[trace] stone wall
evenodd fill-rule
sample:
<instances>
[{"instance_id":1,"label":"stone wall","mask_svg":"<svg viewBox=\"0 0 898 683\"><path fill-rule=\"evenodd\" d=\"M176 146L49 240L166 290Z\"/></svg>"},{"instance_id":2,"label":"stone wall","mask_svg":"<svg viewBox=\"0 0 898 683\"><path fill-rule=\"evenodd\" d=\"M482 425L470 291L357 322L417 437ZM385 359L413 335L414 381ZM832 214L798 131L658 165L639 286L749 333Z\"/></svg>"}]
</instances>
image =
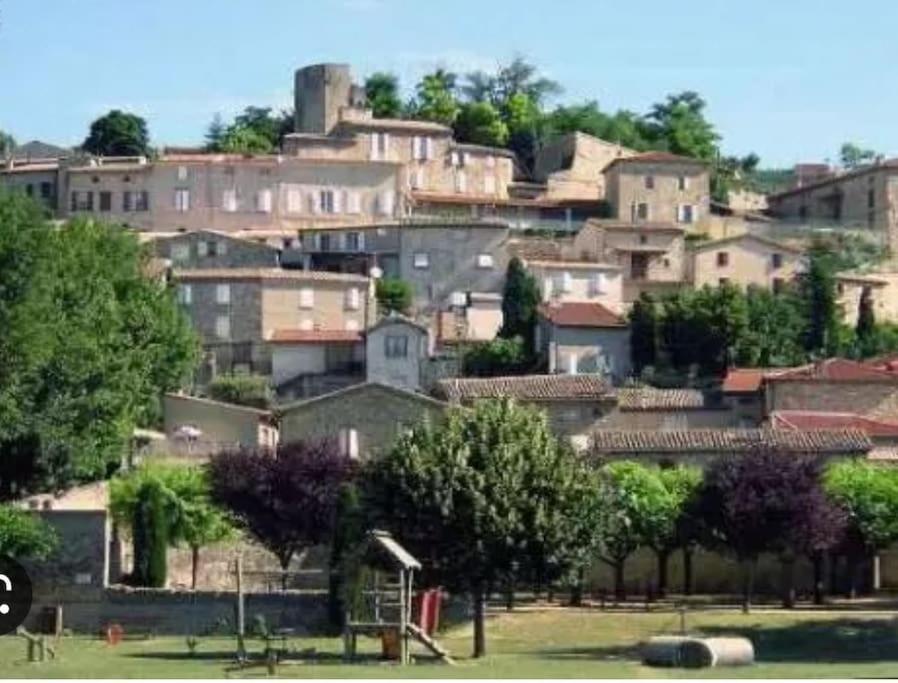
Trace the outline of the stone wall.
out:
<instances>
[{"instance_id":1,"label":"stone wall","mask_svg":"<svg viewBox=\"0 0 898 683\"><path fill-rule=\"evenodd\" d=\"M849 412L867 415L871 417L894 418L898 415L898 382L829 382L818 380L777 380L767 382L766 410L768 414L775 410L809 410L833 412Z\"/></svg>"}]
</instances>

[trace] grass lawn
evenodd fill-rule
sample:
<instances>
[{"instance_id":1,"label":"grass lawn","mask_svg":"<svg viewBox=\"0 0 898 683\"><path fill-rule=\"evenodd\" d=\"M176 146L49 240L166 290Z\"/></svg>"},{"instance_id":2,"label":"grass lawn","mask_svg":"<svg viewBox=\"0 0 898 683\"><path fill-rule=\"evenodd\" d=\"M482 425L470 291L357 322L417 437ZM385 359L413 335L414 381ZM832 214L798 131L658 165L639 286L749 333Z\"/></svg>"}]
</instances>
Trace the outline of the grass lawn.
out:
<instances>
[{"instance_id":1,"label":"grass lawn","mask_svg":"<svg viewBox=\"0 0 898 683\"><path fill-rule=\"evenodd\" d=\"M379 641L360 639L360 649L372 656L352 666L341 661L341 639L294 638L289 645L294 650L316 648L303 662L280 666L280 677L367 677L556 678L747 677L898 677L898 621L892 614L784 612L743 614L733 611L689 614L687 630L709 634L744 634L752 639L759 664L746 668L683 670L646 668L638 663L634 645L648 636L677 630L679 617L673 613L629 613L559 609L496 615L490 618L487 629L489 657L479 661L470 660L471 627L460 627L439 636L459 662L453 668L419 656L418 663L405 668L376 661ZM25 641L10 635L0 637L0 676L14 678L39 677L120 678L261 677L267 674L263 666L228 672L232 664L234 640L220 637L202 639L195 656L190 657L183 637L163 637L127 641L113 648L93 637L64 638L59 645L59 659L41 664L25 663ZM262 650L260 640L248 643L253 652Z\"/></svg>"}]
</instances>

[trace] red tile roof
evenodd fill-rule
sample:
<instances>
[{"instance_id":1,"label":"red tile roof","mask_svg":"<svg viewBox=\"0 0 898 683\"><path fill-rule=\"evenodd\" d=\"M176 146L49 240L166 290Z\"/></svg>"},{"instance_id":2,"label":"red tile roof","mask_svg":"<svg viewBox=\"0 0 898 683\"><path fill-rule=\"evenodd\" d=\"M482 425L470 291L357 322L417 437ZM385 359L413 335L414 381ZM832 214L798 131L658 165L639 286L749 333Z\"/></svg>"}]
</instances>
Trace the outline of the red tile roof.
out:
<instances>
[{"instance_id":1,"label":"red tile roof","mask_svg":"<svg viewBox=\"0 0 898 683\"><path fill-rule=\"evenodd\" d=\"M872 437L898 437L898 422L891 422L867 417L853 413L789 410L781 410L771 413L770 418L771 426L775 428L799 430L833 430L856 429L863 431Z\"/></svg>"},{"instance_id":2,"label":"red tile roof","mask_svg":"<svg viewBox=\"0 0 898 683\"><path fill-rule=\"evenodd\" d=\"M751 393L759 390L765 375L769 369L761 368L730 368L722 384L722 391L725 393Z\"/></svg>"},{"instance_id":3,"label":"red tile roof","mask_svg":"<svg viewBox=\"0 0 898 683\"><path fill-rule=\"evenodd\" d=\"M539 307L540 314L555 325L566 327L625 327L627 323L623 318L599 303L570 302L557 304L544 304Z\"/></svg>"},{"instance_id":4,"label":"red tile roof","mask_svg":"<svg viewBox=\"0 0 898 683\"><path fill-rule=\"evenodd\" d=\"M825 360L771 374L766 379L778 381L785 380L840 381L853 382L851 381L898 382L898 373L893 372L856 361L842 358L831 358Z\"/></svg>"},{"instance_id":5,"label":"red tile roof","mask_svg":"<svg viewBox=\"0 0 898 683\"><path fill-rule=\"evenodd\" d=\"M288 329L278 329L273 331L269 339L271 343L313 344L320 343L356 343L362 341L362 335L359 331L339 330L310 330Z\"/></svg>"}]
</instances>

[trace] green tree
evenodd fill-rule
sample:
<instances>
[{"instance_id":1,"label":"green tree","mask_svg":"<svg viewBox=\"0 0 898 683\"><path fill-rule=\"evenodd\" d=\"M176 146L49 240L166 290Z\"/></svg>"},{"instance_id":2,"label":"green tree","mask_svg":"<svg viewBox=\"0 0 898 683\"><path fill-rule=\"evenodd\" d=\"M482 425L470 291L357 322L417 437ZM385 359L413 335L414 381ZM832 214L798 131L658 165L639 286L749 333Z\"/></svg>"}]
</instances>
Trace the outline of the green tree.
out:
<instances>
[{"instance_id":1,"label":"green tree","mask_svg":"<svg viewBox=\"0 0 898 683\"><path fill-rule=\"evenodd\" d=\"M734 352L736 364L745 367L780 367L797 365L805 362L808 357L801 341L806 324L802 302L791 287L779 293L775 293L765 288L750 286L745 293L748 312L748 325L743 335L734 342Z\"/></svg>"},{"instance_id":2,"label":"green tree","mask_svg":"<svg viewBox=\"0 0 898 683\"><path fill-rule=\"evenodd\" d=\"M396 278L377 279L375 294L380 313L385 315L395 311L402 314L407 314L411 308L413 297L413 290L411 284L406 281Z\"/></svg>"},{"instance_id":3,"label":"green tree","mask_svg":"<svg viewBox=\"0 0 898 683\"><path fill-rule=\"evenodd\" d=\"M498 110L491 104L487 102L474 102L462 104L455 122L455 134L459 141L468 143L499 147L503 147L508 140L509 133L507 125L502 119Z\"/></svg>"},{"instance_id":4,"label":"green tree","mask_svg":"<svg viewBox=\"0 0 898 683\"><path fill-rule=\"evenodd\" d=\"M0 130L0 159L6 158L12 155L16 147L16 141L12 135Z\"/></svg>"},{"instance_id":5,"label":"green tree","mask_svg":"<svg viewBox=\"0 0 898 683\"><path fill-rule=\"evenodd\" d=\"M223 151L223 143L227 130L223 122L220 114L216 113L213 118L208 127L205 136L205 149L209 152L219 152Z\"/></svg>"},{"instance_id":6,"label":"green tree","mask_svg":"<svg viewBox=\"0 0 898 683\"><path fill-rule=\"evenodd\" d=\"M839 155L842 166L847 169L855 169L874 160L877 154L873 149L864 149L853 143L849 142L845 142L840 149Z\"/></svg>"},{"instance_id":7,"label":"green tree","mask_svg":"<svg viewBox=\"0 0 898 683\"><path fill-rule=\"evenodd\" d=\"M657 589L660 596L665 596L668 586L668 561L671 554L678 549L682 549L684 556L684 584L691 588L691 554L697 539L696 524L692 512L702 484L702 472L699 468L680 465L674 467L659 469L656 474L667 493L667 498L656 497L654 502L659 503L655 515L648 517L652 524L647 528L646 542L655 552L658 560L657 581Z\"/></svg>"},{"instance_id":8,"label":"green tree","mask_svg":"<svg viewBox=\"0 0 898 683\"><path fill-rule=\"evenodd\" d=\"M651 143L646 136L646 126L641 117L632 112L623 110L610 114L601 111L596 101L589 101L582 104L560 106L545 116L545 127L549 136L577 132L581 132L637 150L645 150L651 148Z\"/></svg>"},{"instance_id":9,"label":"green tree","mask_svg":"<svg viewBox=\"0 0 898 683\"><path fill-rule=\"evenodd\" d=\"M337 504L336 517L329 561L328 608L330 625L338 632L342 632L345 610L343 593L347 564L351 551L361 543L367 529L367 521L357 485L348 482L340 490Z\"/></svg>"},{"instance_id":10,"label":"green tree","mask_svg":"<svg viewBox=\"0 0 898 683\"><path fill-rule=\"evenodd\" d=\"M364 84L368 107L372 110L374 118L398 118L402 112L402 103L399 96L399 90L398 79L394 74L382 72L375 72L368 77Z\"/></svg>"},{"instance_id":11,"label":"green tree","mask_svg":"<svg viewBox=\"0 0 898 683\"><path fill-rule=\"evenodd\" d=\"M512 338L498 338L488 341L470 344L463 350L462 361L462 368L464 375L486 377L519 374L526 372L530 366L530 358L523 340L519 337Z\"/></svg>"},{"instance_id":12,"label":"green tree","mask_svg":"<svg viewBox=\"0 0 898 683\"><path fill-rule=\"evenodd\" d=\"M631 353L631 359L635 374L639 375L647 367L656 367L659 338L659 318L658 307L653 296L649 293L643 292L633 305L629 313L629 317L631 341L630 347Z\"/></svg>"},{"instance_id":13,"label":"green tree","mask_svg":"<svg viewBox=\"0 0 898 683\"><path fill-rule=\"evenodd\" d=\"M458 114L460 106L456 96L456 74L444 70L440 68L432 73L424 75L416 87L416 98L412 108L415 118L436 122L449 126L453 125Z\"/></svg>"},{"instance_id":14,"label":"green tree","mask_svg":"<svg viewBox=\"0 0 898 683\"><path fill-rule=\"evenodd\" d=\"M145 120L140 116L115 109L92 122L88 135L82 145L83 149L92 154L106 156L146 156L150 153L148 128Z\"/></svg>"},{"instance_id":15,"label":"green tree","mask_svg":"<svg viewBox=\"0 0 898 683\"><path fill-rule=\"evenodd\" d=\"M210 381L207 388L210 397L218 401L262 409L269 409L273 402L273 393L269 379L262 375L233 374L225 373L217 376Z\"/></svg>"},{"instance_id":16,"label":"green tree","mask_svg":"<svg viewBox=\"0 0 898 683\"><path fill-rule=\"evenodd\" d=\"M133 580L137 585L158 588L165 587L167 575L167 552L169 541L169 534L172 523L168 507L164 488L161 482L151 479L138 491L134 513L132 533L134 558Z\"/></svg>"},{"instance_id":17,"label":"green tree","mask_svg":"<svg viewBox=\"0 0 898 683\"><path fill-rule=\"evenodd\" d=\"M634 462L618 461L604 466L600 473L603 485L595 492L604 499L606 513L599 546L599 558L613 568L615 597L619 600L626 599L626 590L624 581L626 560L639 546L646 545L656 536L660 538L669 521L675 518L675 501L657 475L656 471Z\"/></svg>"},{"instance_id":18,"label":"green tree","mask_svg":"<svg viewBox=\"0 0 898 683\"><path fill-rule=\"evenodd\" d=\"M521 56L516 56L511 62L500 67L495 76L490 82L492 86L489 96L492 103L499 108L503 108L514 95L523 94L539 107L548 98L562 93L563 89L558 82L540 75L537 67Z\"/></svg>"},{"instance_id":19,"label":"green tree","mask_svg":"<svg viewBox=\"0 0 898 683\"><path fill-rule=\"evenodd\" d=\"M809 250L808 269L801 280L801 291L806 312L807 326L804 337L805 348L809 353L831 355L838 348L840 312L837 301L835 271L833 266L834 254L826 245L816 241Z\"/></svg>"},{"instance_id":20,"label":"green tree","mask_svg":"<svg viewBox=\"0 0 898 683\"><path fill-rule=\"evenodd\" d=\"M859 302L856 330L856 334L862 355L869 355L869 350L873 343L876 325L872 293L870 286L864 286L862 291Z\"/></svg>"},{"instance_id":21,"label":"green tree","mask_svg":"<svg viewBox=\"0 0 898 683\"><path fill-rule=\"evenodd\" d=\"M669 96L665 101L654 105L646 117L648 134L656 140L654 144L672 153L711 161L717 153L717 144L720 139L713 126L705 117L706 102L695 92L687 91Z\"/></svg>"},{"instance_id":22,"label":"green tree","mask_svg":"<svg viewBox=\"0 0 898 683\"><path fill-rule=\"evenodd\" d=\"M23 510L7 505L0 505L0 556L7 556L16 559L43 559L49 556L58 543L58 537L55 530L35 515Z\"/></svg>"},{"instance_id":23,"label":"green tree","mask_svg":"<svg viewBox=\"0 0 898 683\"><path fill-rule=\"evenodd\" d=\"M502 309L503 317L503 325L499 332L500 337L508 339L517 337L524 341L526 350L531 353L533 348L535 327L537 320L537 311L541 298L540 287L533 275L527 270L520 258L514 256L509 262L503 287Z\"/></svg>"},{"instance_id":24,"label":"green tree","mask_svg":"<svg viewBox=\"0 0 898 683\"><path fill-rule=\"evenodd\" d=\"M456 591L470 593L474 604L474 657L481 657L486 653L484 607L484 596L514 573L562 575L575 567L581 555L572 548L579 545L583 529L577 524L577 511L570 509L579 501L585 505L594 494L584 463L557 443L542 412L506 400L479 403L470 409L450 411L443 425L423 424L401 436L389 453L370 465L365 477L365 498L372 522L387 527L425 566L426 578Z\"/></svg>"},{"instance_id":25,"label":"green tree","mask_svg":"<svg viewBox=\"0 0 898 683\"><path fill-rule=\"evenodd\" d=\"M288 112L282 112L278 115L274 114L272 108L264 107L248 106L238 115L234 119L234 123L228 128L226 139L229 137L233 138L236 131L251 131L252 135L242 132L238 135L246 140L255 140L254 145L260 145L259 138L267 141L267 151L278 147L286 127L292 126L292 114ZM243 151L241 150L224 150L228 151Z\"/></svg>"},{"instance_id":26,"label":"green tree","mask_svg":"<svg viewBox=\"0 0 898 683\"><path fill-rule=\"evenodd\" d=\"M218 151L239 154L264 154L271 153L274 148L269 138L262 133L248 126L235 124L227 128L218 144Z\"/></svg>"}]
</instances>

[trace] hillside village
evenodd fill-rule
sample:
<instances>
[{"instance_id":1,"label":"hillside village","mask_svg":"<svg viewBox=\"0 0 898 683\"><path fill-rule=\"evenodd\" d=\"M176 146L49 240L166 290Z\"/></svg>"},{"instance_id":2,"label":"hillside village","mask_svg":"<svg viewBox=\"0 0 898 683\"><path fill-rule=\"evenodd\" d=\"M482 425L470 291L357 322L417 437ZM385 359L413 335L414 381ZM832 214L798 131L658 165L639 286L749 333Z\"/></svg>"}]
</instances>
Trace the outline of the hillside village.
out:
<instances>
[{"instance_id":1,"label":"hillside village","mask_svg":"<svg viewBox=\"0 0 898 683\"><path fill-rule=\"evenodd\" d=\"M874 256L862 262L841 262L831 273L839 328L860 335L867 316L885 329L898 324L898 268L887 255L898 247L898 160L877 159L846 172L805 165L795 170L793 187L766 196L745 188L732 189L727 202L712 199L712 167L707 161L663 151L639 151L577 131L543 144L529 165L508 149L458 141L449 125L416 119L375 117L346 64L315 64L295 70L295 120L275 153L245 154L166 148L154 156L116 157L67 152L39 143L20 147L0 168L0 186L38 201L57 226L78 219L114 224L135 235L147 253L146 277L171 290L202 345L199 360L189 379L165 393L158 423L140 425L127 458L130 467L157 461L195 466L224 451L257 451L308 440L331 439L345 459L373 462L418 424L440 424L457 411L507 399L544 413L552 435L587 463L633 461L666 469L688 464L702 469L726 455L762 451L828 460L847 458L888 466L898 460L898 348L822 345L799 355L752 355L729 337L692 363L666 334L657 308L670 318L692 296L752 297L754 292L798 299L825 241L831 253L859 244ZM129 572L135 551L110 522L108 483L100 480L63 491L32 492L15 504L42 514L66 538L92 538L95 543L69 543L70 562L81 568L38 599L44 607L75 591L104 591ZM858 585L863 593L898 587L898 555L884 545L864 557ZM230 548L209 551L192 583L204 590L230 590ZM711 553L693 569L696 591L739 592L722 559ZM649 554L631 560L625 588L638 593L652 580L653 562ZM247 541L245 555L263 584L278 572L277 562ZM189 550L170 553L169 586L191 584ZM66 622L95 628L96 614L72 605ZM610 570L601 569L592 578L595 592L616 589ZM326 552L302 556L304 571L325 566ZM776 585L777 567L760 567L757 585ZM763 337L750 310L741 329ZM125 610L107 604L108 614L125 621ZM798 583L813 585L809 562ZM141 612L129 593L125 607Z\"/></svg>"}]
</instances>

